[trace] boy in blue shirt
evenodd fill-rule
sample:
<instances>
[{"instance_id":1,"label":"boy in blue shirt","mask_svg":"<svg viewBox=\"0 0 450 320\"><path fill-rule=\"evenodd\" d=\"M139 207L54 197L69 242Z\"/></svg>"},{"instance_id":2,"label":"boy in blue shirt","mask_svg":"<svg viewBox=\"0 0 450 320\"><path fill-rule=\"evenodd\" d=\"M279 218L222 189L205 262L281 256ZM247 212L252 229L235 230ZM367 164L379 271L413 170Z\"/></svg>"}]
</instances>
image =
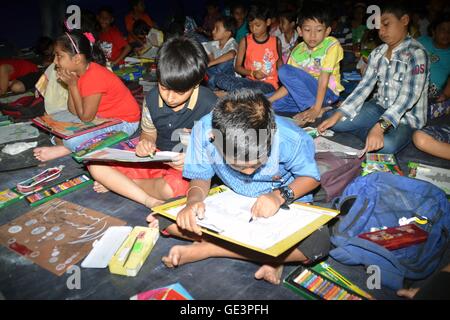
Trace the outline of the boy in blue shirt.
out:
<instances>
[{"instance_id":1,"label":"boy in blue shirt","mask_svg":"<svg viewBox=\"0 0 450 320\"><path fill-rule=\"evenodd\" d=\"M216 175L230 188L235 192L242 195L256 198L250 214L254 217L269 217L275 215L282 205L288 205L297 199L304 202L312 201L311 191L319 185L320 175L314 159L314 145L312 139L290 120L274 115L270 103L262 93L244 90L230 94L219 100L212 112L201 119L193 128L191 140L186 155L183 176L191 180L187 195L187 205L177 216L177 228L168 228L170 233L196 239L196 243L186 246L174 246L163 260L168 267L172 267L213 257L225 257L256 261L264 265L254 274L257 279L264 279L277 285L280 281L282 264L288 262L308 263L327 255L329 248L329 233L326 227L316 231L294 248L277 258L272 258L255 254L250 255L238 249L232 249L201 238L201 230L196 223L196 216L202 218L205 214L204 200L211 186L211 179Z\"/></svg>"}]
</instances>

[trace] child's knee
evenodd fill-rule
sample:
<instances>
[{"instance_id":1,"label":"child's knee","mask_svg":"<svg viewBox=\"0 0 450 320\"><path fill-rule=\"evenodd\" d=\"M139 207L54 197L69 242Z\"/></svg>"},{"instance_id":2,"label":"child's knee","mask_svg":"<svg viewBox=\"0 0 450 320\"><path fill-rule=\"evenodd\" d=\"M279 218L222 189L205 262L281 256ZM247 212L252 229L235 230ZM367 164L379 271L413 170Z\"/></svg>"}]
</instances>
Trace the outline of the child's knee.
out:
<instances>
[{"instance_id":1,"label":"child's knee","mask_svg":"<svg viewBox=\"0 0 450 320\"><path fill-rule=\"evenodd\" d=\"M15 93L21 93L26 91L25 84L20 81L13 81L11 85L10 86L10 90Z\"/></svg>"},{"instance_id":2,"label":"child's knee","mask_svg":"<svg viewBox=\"0 0 450 320\"><path fill-rule=\"evenodd\" d=\"M426 145L427 141L427 134L419 130L418 130L414 132L412 138L414 144L417 148L421 149Z\"/></svg>"},{"instance_id":3,"label":"child's knee","mask_svg":"<svg viewBox=\"0 0 450 320\"><path fill-rule=\"evenodd\" d=\"M330 236L329 230L327 226L323 226L314 232L300 243L297 248L308 260L309 263L316 261L328 256L331 245Z\"/></svg>"}]
</instances>

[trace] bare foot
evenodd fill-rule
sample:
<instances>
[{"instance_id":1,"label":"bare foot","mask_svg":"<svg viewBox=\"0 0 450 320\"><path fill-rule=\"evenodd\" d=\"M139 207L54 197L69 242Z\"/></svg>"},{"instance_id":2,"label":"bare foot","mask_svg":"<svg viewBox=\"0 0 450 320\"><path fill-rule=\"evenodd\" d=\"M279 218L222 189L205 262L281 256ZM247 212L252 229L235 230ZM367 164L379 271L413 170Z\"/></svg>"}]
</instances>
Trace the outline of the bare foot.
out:
<instances>
[{"instance_id":1,"label":"bare foot","mask_svg":"<svg viewBox=\"0 0 450 320\"><path fill-rule=\"evenodd\" d=\"M108 189L103 185L98 182L99 181L94 181L94 183L93 188L95 192L100 193L104 193L109 192L109 189Z\"/></svg>"},{"instance_id":2,"label":"bare foot","mask_svg":"<svg viewBox=\"0 0 450 320\"><path fill-rule=\"evenodd\" d=\"M262 265L255 273L255 278L259 280L262 279L266 280L268 282L276 285L280 284L281 277L283 269L283 265L280 265L276 267L269 265Z\"/></svg>"},{"instance_id":3,"label":"bare foot","mask_svg":"<svg viewBox=\"0 0 450 320\"><path fill-rule=\"evenodd\" d=\"M159 230L159 222L158 218L155 217L153 213L152 213L147 216L146 220L149 224L148 223L148 227L153 228L158 228Z\"/></svg>"},{"instance_id":4,"label":"bare foot","mask_svg":"<svg viewBox=\"0 0 450 320\"><path fill-rule=\"evenodd\" d=\"M34 149L33 152L36 159L43 162L51 160L65 156L70 154L71 152L69 149L64 146L54 146L50 147L39 147Z\"/></svg>"},{"instance_id":5,"label":"bare foot","mask_svg":"<svg viewBox=\"0 0 450 320\"><path fill-rule=\"evenodd\" d=\"M205 259L208 257L203 249L201 243L192 243L194 244L183 246L178 245L171 248L168 255L163 257L162 262L169 268L173 268L185 264Z\"/></svg>"},{"instance_id":6,"label":"bare foot","mask_svg":"<svg viewBox=\"0 0 450 320\"><path fill-rule=\"evenodd\" d=\"M413 299L419 290L419 288L411 288L409 289L401 289L397 291L397 295L403 297L411 299Z\"/></svg>"}]
</instances>

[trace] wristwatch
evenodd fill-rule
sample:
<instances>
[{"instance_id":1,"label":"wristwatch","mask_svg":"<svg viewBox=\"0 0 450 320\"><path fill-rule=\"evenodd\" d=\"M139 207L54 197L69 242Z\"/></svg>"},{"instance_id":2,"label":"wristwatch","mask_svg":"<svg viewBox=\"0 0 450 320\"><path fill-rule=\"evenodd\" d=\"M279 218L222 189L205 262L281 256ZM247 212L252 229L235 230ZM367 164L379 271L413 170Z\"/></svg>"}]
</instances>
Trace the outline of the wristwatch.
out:
<instances>
[{"instance_id":1,"label":"wristwatch","mask_svg":"<svg viewBox=\"0 0 450 320\"><path fill-rule=\"evenodd\" d=\"M392 124L388 121L384 119L381 119L377 121L377 124L378 122L381 128L384 132L385 133L391 128Z\"/></svg>"},{"instance_id":2,"label":"wristwatch","mask_svg":"<svg viewBox=\"0 0 450 320\"><path fill-rule=\"evenodd\" d=\"M289 186L285 186L277 189L280 191L280 194L285 201L283 205L283 206L287 206L291 204L295 200L295 196L293 191Z\"/></svg>"}]
</instances>

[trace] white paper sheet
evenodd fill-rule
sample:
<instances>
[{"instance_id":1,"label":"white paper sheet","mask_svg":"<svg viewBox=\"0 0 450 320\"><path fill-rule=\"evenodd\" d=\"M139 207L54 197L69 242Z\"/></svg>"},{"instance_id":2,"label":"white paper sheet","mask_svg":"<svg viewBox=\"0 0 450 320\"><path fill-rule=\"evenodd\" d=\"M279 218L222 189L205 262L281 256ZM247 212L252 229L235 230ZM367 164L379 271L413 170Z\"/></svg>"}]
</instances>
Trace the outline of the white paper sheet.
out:
<instances>
[{"instance_id":1,"label":"white paper sheet","mask_svg":"<svg viewBox=\"0 0 450 320\"><path fill-rule=\"evenodd\" d=\"M180 154L179 153L167 151L157 152L153 158L149 157L137 157L134 151L123 150L112 148L106 148L96 151L92 152L81 158L81 159L86 160L108 160L122 162L168 162L173 161L173 158Z\"/></svg>"},{"instance_id":2,"label":"white paper sheet","mask_svg":"<svg viewBox=\"0 0 450 320\"><path fill-rule=\"evenodd\" d=\"M314 140L316 150L316 154L318 152L338 152L345 153L349 155L359 155L361 151L338 143L330 140L320 136L315 139Z\"/></svg>"},{"instance_id":3,"label":"white paper sheet","mask_svg":"<svg viewBox=\"0 0 450 320\"><path fill-rule=\"evenodd\" d=\"M251 198L239 195L230 190L222 193L209 197L205 201L206 210L205 213L205 218L197 221L199 225L218 232L222 235L228 237L245 244L258 248L267 249L286 238L317 219L324 215L334 215L330 211L296 205L291 205L289 210L280 209L275 215L269 218L256 218L250 223L251 213L251 209L257 198ZM169 209L168 213L176 216L183 207Z\"/></svg>"}]
</instances>

